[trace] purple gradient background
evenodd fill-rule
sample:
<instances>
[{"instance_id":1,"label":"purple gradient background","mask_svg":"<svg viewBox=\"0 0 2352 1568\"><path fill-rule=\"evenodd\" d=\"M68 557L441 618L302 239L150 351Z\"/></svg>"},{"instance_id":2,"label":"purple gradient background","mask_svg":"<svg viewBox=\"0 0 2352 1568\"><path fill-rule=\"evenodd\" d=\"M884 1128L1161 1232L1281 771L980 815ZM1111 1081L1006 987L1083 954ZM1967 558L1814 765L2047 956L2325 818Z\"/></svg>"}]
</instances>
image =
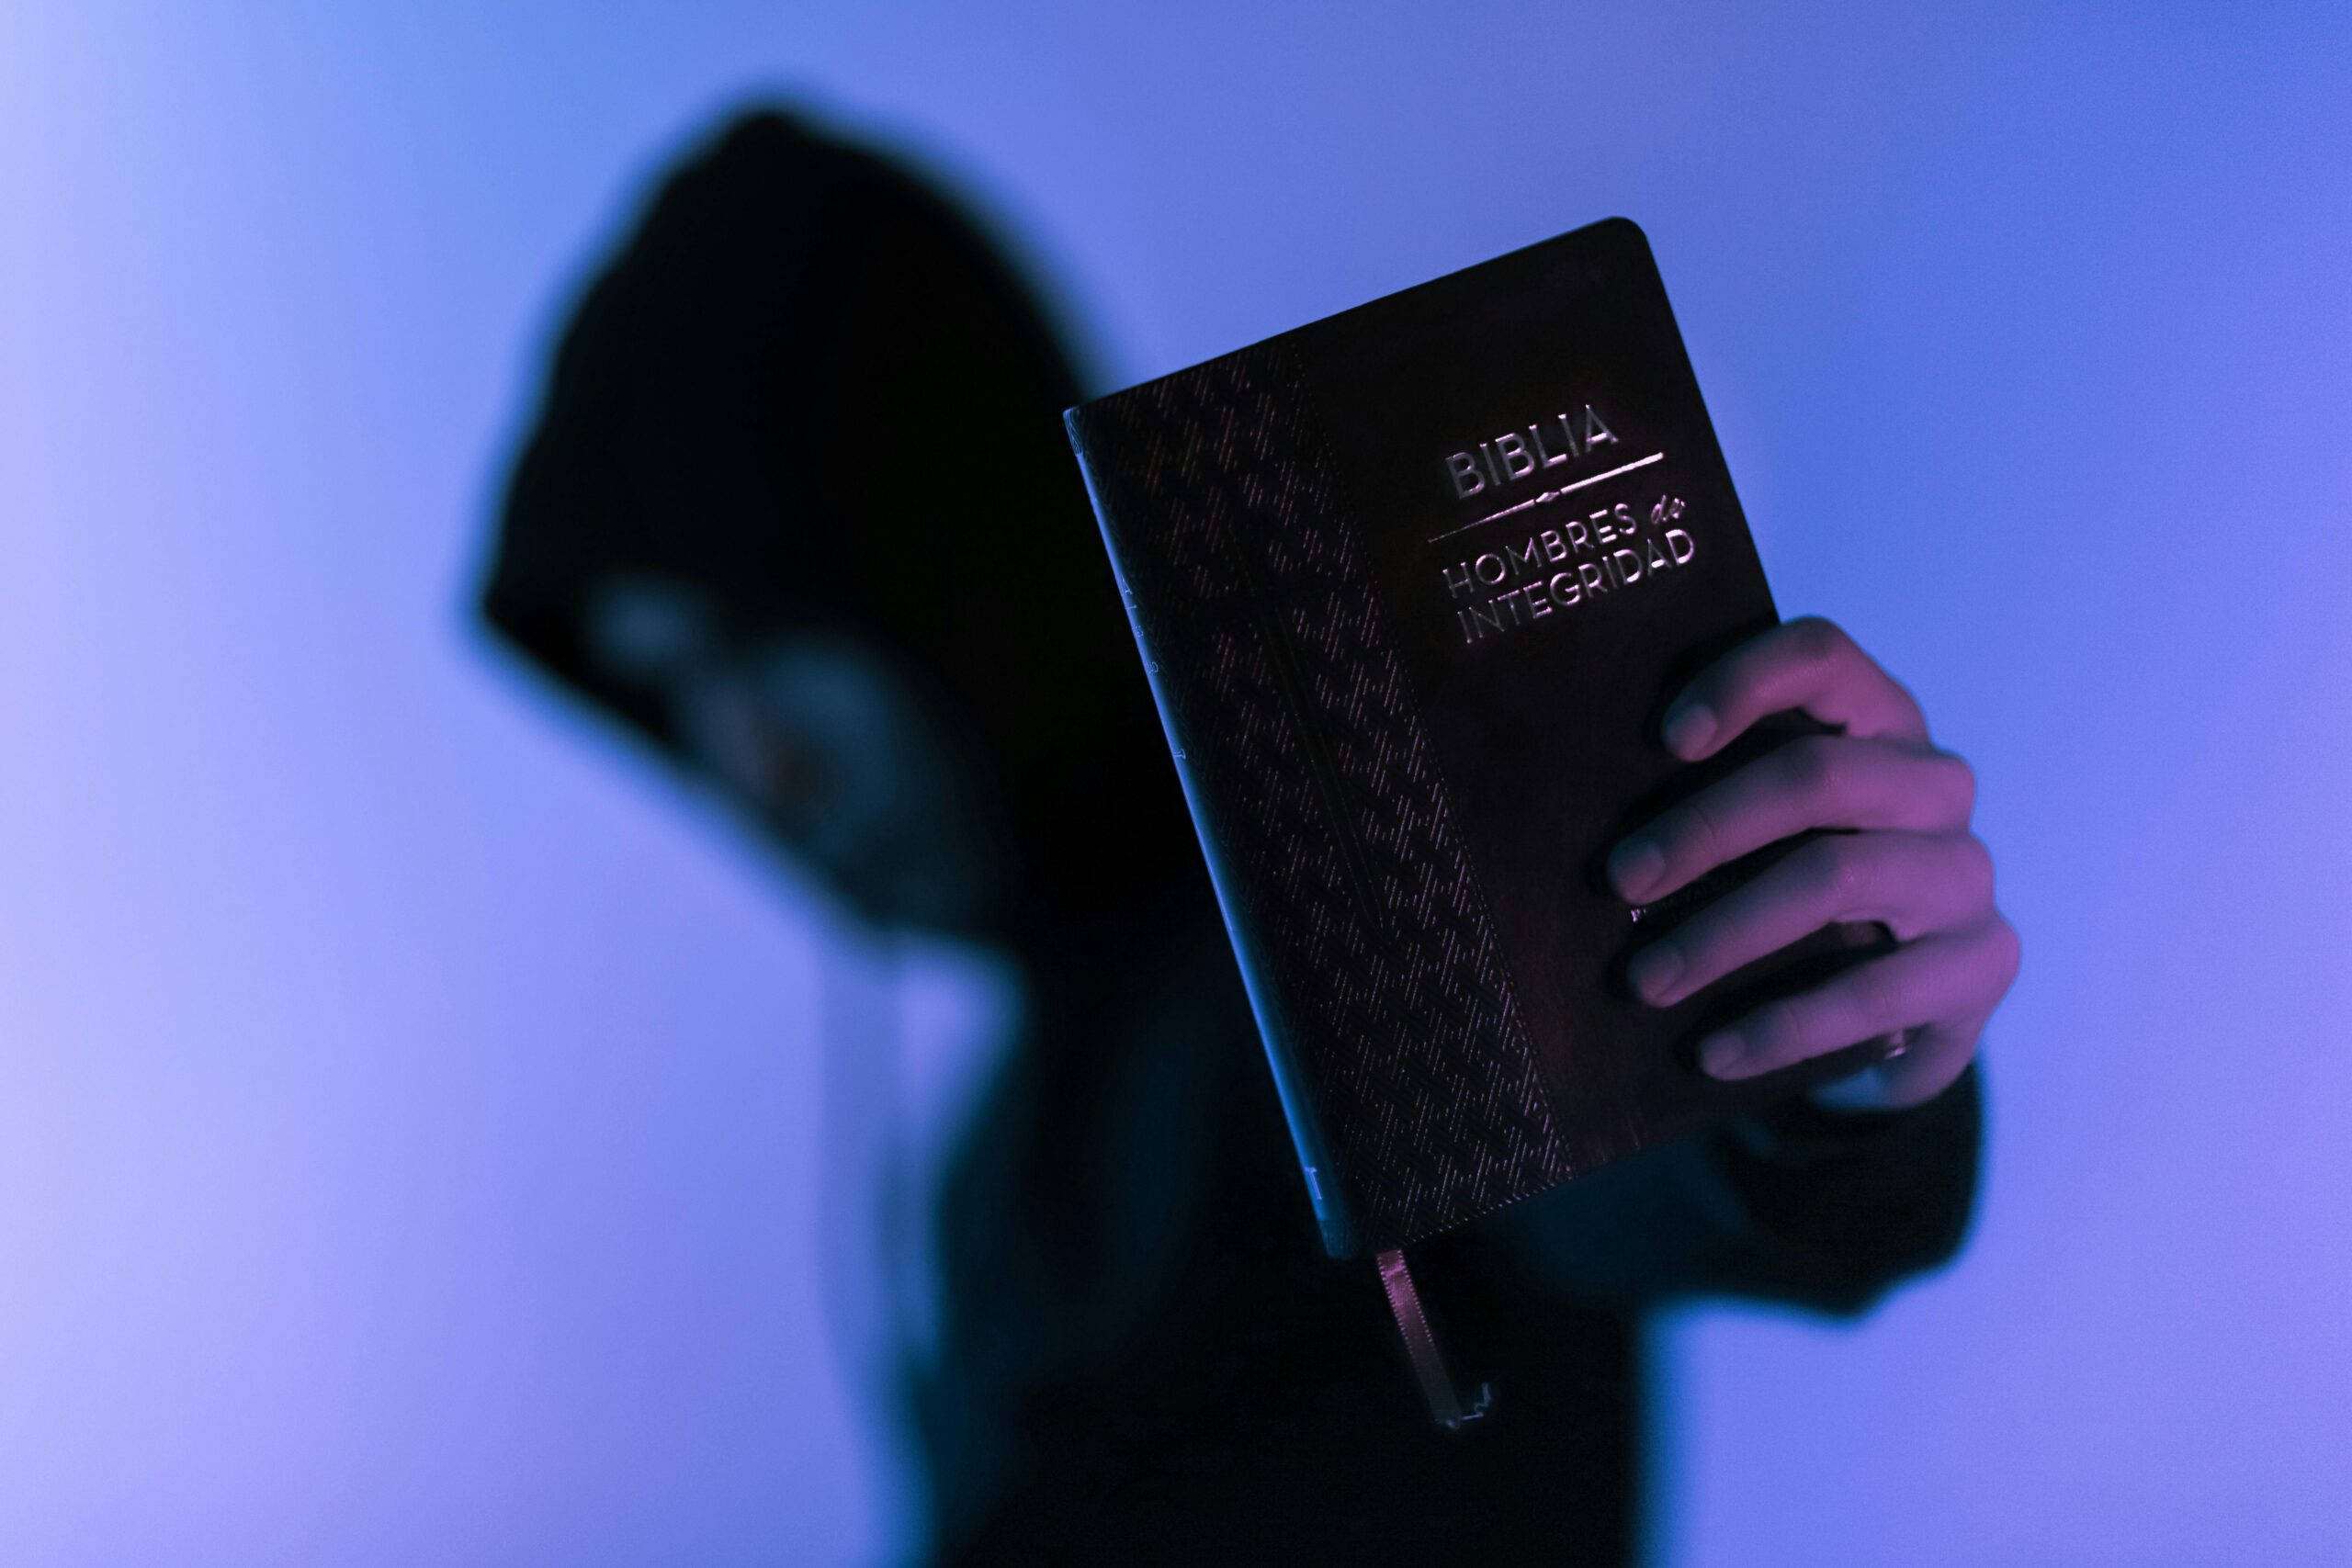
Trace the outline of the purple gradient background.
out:
<instances>
[{"instance_id":1,"label":"purple gradient background","mask_svg":"<svg viewBox=\"0 0 2352 1568\"><path fill-rule=\"evenodd\" d=\"M2341 6L2191 7L1295 6L922 5L578 6L13 6L0 12L0 1562L30 1564L599 1564L867 1561L889 1550L893 1486L860 1419L862 1375L817 1281L817 974L889 983L817 905L628 752L490 657L458 611L504 454L571 286L654 168L723 107L758 90L808 91L967 177L1068 287L1114 380L1155 374L1612 211L1650 231L1784 606L1836 616L1922 694L1942 740L1972 756L2027 970L1990 1037L1994 1139L1979 1235L1962 1264L1853 1327L1711 1309L1668 1325L1658 1560L1674 1565L2352 1562L2352 13ZM989 1027L987 976L933 955L910 966L916 1032L944 1053Z\"/></svg>"}]
</instances>

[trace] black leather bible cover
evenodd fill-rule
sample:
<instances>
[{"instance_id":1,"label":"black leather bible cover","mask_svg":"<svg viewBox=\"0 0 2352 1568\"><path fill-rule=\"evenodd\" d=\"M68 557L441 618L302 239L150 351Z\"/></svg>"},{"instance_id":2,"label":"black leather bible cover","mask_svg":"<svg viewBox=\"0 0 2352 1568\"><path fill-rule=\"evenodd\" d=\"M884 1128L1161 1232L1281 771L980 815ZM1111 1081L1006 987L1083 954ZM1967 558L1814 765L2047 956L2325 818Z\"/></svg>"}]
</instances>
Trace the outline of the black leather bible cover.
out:
<instances>
[{"instance_id":1,"label":"black leather bible cover","mask_svg":"<svg viewBox=\"0 0 2352 1568\"><path fill-rule=\"evenodd\" d=\"M1330 1253L1349 1258L1404 1246L1602 1164L1857 1066L1848 1054L1733 1087L1700 1075L1689 1049L1712 1018L1753 1002L1767 977L1748 970L1663 1011L1632 999L1619 972L1639 940L1724 883L1718 877L1654 910L1630 911L1600 876L1607 851L1672 795L1751 756L1767 736L1702 770L1681 766L1656 739L1664 705L1712 656L1774 623L1776 612L1645 239L1633 222L1611 219L1069 411L1069 422L1204 848Z\"/></svg>"}]
</instances>

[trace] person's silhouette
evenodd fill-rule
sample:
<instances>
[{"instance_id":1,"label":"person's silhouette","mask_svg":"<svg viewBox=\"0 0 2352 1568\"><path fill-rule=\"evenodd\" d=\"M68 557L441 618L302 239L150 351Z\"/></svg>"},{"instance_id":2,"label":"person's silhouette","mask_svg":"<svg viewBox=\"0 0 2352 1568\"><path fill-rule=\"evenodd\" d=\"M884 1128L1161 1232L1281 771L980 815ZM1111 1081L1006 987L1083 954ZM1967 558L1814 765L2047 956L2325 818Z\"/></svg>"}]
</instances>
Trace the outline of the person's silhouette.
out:
<instances>
[{"instance_id":1,"label":"person's silhouette","mask_svg":"<svg viewBox=\"0 0 2352 1568\"><path fill-rule=\"evenodd\" d=\"M981 231L910 173L780 115L740 119L674 174L577 308L511 484L483 604L493 627L542 668L729 795L870 922L946 931L1008 953L1024 987L1021 1039L960 1141L935 1210L945 1292L939 1357L909 1378L930 1489L929 1549L941 1561L1624 1562L1634 1553L1642 1408L1638 1310L1669 1294L1731 1291L1849 1310L1958 1245L1974 1185L1974 1080L1904 1114L1842 1119L1804 1105L1655 1153L1430 1244L1415 1265L1464 1370L1498 1388L1494 1416L1458 1436L1431 1428L1369 1272L1324 1259L1162 735L1058 416L1079 389L1050 317Z\"/></svg>"}]
</instances>

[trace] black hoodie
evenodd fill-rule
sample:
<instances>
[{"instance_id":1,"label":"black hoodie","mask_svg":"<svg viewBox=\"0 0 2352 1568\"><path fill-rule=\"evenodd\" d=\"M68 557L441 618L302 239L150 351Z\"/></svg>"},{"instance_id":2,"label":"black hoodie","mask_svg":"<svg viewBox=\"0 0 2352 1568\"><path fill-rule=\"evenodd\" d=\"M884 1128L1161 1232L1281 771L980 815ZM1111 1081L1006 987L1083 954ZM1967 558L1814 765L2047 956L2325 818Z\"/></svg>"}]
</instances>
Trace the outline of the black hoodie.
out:
<instances>
[{"instance_id":1,"label":"black hoodie","mask_svg":"<svg viewBox=\"0 0 2352 1568\"><path fill-rule=\"evenodd\" d=\"M856 639L902 672L945 727L995 825L993 894L968 934L1010 952L1028 989L1023 1040L954 1163L937 1229L945 1281L942 1359L907 1380L929 1479L931 1551L943 1562L1625 1563L1637 1552L1642 1414L1640 1310L1666 1299L1728 1292L1848 1312L1957 1248L1973 1202L1980 1111L1973 1072L1931 1105L1898 1116L1835 1117L1798 1106L1635 1158L1425 1246L1415 1269L1462 1371L1496 1387L1494 1413L1457 1435L1432 1427L1370 1269L1325 1259L1138 662L1057 416L1080 390L1050 316L981 230L910 173L782 115L740 118L673 175L576 308L512 479L483 603L492 626L558 681L687 768L695 764L659 694L603 672L587 642L586 610L602 583L647 577L693 584L740 638L812 628Z\"/></svg>"}]
</instances>

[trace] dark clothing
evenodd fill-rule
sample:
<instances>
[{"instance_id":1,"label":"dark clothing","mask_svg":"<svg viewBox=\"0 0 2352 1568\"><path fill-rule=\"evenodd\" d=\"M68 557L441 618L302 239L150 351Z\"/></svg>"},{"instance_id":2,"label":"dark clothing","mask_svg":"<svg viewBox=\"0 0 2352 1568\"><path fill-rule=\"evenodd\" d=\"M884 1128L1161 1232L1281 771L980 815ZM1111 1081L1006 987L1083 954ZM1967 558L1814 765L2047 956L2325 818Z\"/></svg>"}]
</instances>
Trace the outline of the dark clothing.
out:
<instances>
[{"instance_id":1,"label":"dark clothing","mask_svg":"<svg viewBox=\"0 0 2352 1568\"><path fill-rule=\"evenodd\" d=\"M1057 418L1077 382L1047 317L978 228L907 172L774 114L741 119L672 176L577 309L513 479L483 604L492 624L542 668L687 768L698 765L661 689L599 668L587 607L616 581L654 579L693 587L739 642L812 626L869 645L921 692L995 809L997 887L977 935L1011 953L1028 978L1027 1033L956 1167L941 1217L944 1359L909 1389L926 1453L938 1555L956 1562L1624 1563L1636 1551L1643 1407L1641 1309L1680 1296L1724 1292L1849 1312L1958 1246L1973 1190L1979 1103L1973 1077L1919 1111L1849 1121L1798 1110L1655 1151L1416 1248L1416 1273L1459 1372L1495 1384L1493 1414L1456 1436L1430 1424L1370 1266L1326 1260L1141 671Z\"/></svg>"},{"instance_id":2,"label":"dark clothing","mask_svg":"<svg viewBox=\"0 0 2352 1568\"><path fill-rule=\"evenodd\" d=\"M815 632L858 641L917 685L990 821L994 919L957 933L1003 944L1102 905L1130 902L1197 855L1145 678L1061 420L1079 379L1047 310L977 223L896 163L772 113L737 119L663 182L635 230L588 286L555 354L542 409L514 465L482 604L488 621L542 669L675 759L684 748L663 694L602 669L585 633L592 602L616 581L682 583L707 601L735 644Z\"/></svg>"},{"instance_id":3,"label":"dark clothing","mask_svg":"<svg viewBox=\"0 0 2352 1568\"><path fill-rule=\"evenodd\" d=\"M1625 1563L1636 1560L1644 1447L1644 1307L1696 1295L1736 1295L1852 1313L1900 1278L1949 1258L1965 1231L1975 1178L1979 1104L1973 1073L1930 1105L1902 1115L1844 1117L1797 1106L1611 1167L1414 1249L1414 1271L1461 1377L1493 1383L1492 1413L1457 1434L1436 1427L1417 1388L1371 1265L1326 1258L1238 981L1215 931L1186 980L1156 995L1127 992L1130 1046L1101 1053L1112 1026L1096 1027L1094 1068L1044 1082L1055 1050L1036 1043L982 1127L947 1219L951 1322L946 1380L922 1392L946 1561L975 1563ZM1132 955L1071 952L1062 973L1134 974Z\"/></svg>"}]
</instances>

